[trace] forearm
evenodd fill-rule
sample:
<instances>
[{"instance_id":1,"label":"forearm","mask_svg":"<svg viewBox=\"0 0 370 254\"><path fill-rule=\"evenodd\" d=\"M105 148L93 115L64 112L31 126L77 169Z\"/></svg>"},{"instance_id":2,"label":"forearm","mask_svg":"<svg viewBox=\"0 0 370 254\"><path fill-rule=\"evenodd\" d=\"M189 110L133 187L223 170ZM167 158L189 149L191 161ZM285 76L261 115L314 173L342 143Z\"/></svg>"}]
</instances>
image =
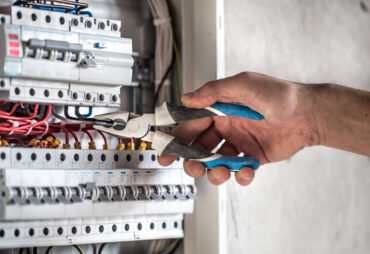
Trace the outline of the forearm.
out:
<instances>
[{"instance_id":1,"label":"forearm","mask_svg":"<svg viewBox=\"0 0 370 254\"><path fill-rule=\"evenodd\" d=\"M319 134L319 144L370 156L370 92L355 89L331 84L325 84L321 85L308 85L308 89L311 99L313 114L316 127Z\"/></svg>"}]
</instances>

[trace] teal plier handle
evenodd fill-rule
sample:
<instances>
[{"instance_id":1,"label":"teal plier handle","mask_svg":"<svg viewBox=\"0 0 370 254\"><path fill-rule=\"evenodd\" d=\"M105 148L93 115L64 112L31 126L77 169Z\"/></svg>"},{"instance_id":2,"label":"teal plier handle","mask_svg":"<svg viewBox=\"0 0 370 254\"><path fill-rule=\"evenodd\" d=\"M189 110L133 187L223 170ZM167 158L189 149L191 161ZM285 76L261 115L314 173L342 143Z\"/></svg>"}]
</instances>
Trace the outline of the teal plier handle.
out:
<instances>
[{"instance_id":1,"label":"teal plier handle","mask_svg":"<svg viewBox=\"0 0 370 254\"><path fill-rule=\"evenodd\" d=\"M248 167L254 169L254 170L258 168L260 163L257 158L249 157L239 157L225 156L204 151L173 138L172 136L161 133L160 135L159 132L157 140L161 139L161 142L153 142L153 148L156 148L156 143L161 143L161 147L160 151L162 155L173 154L184 158L188 160L193 160L200 161L206 168L213 168L219 166L223 166L227 168L231 171L237 171L244 167ZM177 123L196 119L214 116L232 116L255 120L260 120L264 119L264 116L248 107L243 105L218 102L209 107L200 109L187 108L182 106L175 106L168 103L164 104L173 123ZM162 112L164 107L162 104Z\"/></svg>"}]
</instances>

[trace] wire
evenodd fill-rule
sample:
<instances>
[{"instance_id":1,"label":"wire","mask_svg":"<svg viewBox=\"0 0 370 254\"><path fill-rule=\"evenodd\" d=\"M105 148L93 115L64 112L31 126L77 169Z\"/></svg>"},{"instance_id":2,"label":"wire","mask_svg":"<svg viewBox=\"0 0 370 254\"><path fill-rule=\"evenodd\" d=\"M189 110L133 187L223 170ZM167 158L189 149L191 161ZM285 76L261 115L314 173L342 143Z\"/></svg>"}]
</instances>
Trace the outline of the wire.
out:
<instances>
[{"instance_id":1,"label":"wire","mask_svg":"<svg viewBox=\"0 0 370 254\"><path fill-rule=\"evenodd\" d=\"M176 76L177 82L176 81L177 88L177 96L178 102L181 106L181 64L179 51L177 45L176 40L173 40L173 45L175 54L177 71L177 78Z\"/></svg>"},{"instance_id":2,"label":"wire","mask_svg":"<svg viewBox=\"0 0 370 254\"><path fill-rule=\"evenodd\" d=\"M92 244L93 250L93 254L97 254L97 251L96 244Z\"/></svg>"},{"instance_id":3,"label":"wire","mask_svg":"<svg viewBox=\"0 0 370 254\"><path fill-rule=\"evenodd\" d=\"M52 249L55 247L53 246L49 246L51 247L48 247L45 253L46 254L50 254Z\"/></svg>"},{"instance_id":4,"label":"wire","mask_svg":"<svg viewBox=\"0 0 370 254\"><path fill-rule=\"evenodd\" d=\"M159 94L163 86L163 85L172 69L174 65L175 61L175 59L173 59L165 74L160 82L158 86L158 88L155 94L154 99L153 107L154 109L156 105L159 97Z\"/></svg>"},{"instance_id":5,"label":"wire","mask_svg":"<svg viewBox=\"0 0 370 254\"><path fill-rule=\"evenodd\" d=\"M44 118L40 121L34 123L28 124L22 125L24 126L12 127L0 127L0 131L8 131L8 132L20 130L29 128L33 128L42 124L44 124L49 117L51 113L52 107L52 106L53 105L49 104L48 110Z\"/></svg>"},{"instance_id":6,"label":"wire","mask_svg":"<svg viewBox=\"0 0 370 254\"><path fill-rule=\"evenodd\" d=\"M155 26L156 32L155 58L155 91L159 91L159 86L164 77L169 66L170 66L173 59L173 51L172 46L173 34L173 30L171 24L171 18L169 14L168 6L165 0L148 0L148 4L153 18L153 22Z\"/></svg>"},{"instance_id":7,"label":"wire","mask_svg":"<svg viewBox=\"0 0 370 254\"><path fill-rule=\"evenodd\" d=\"M170 243L170 244L166 246L156 253L157 254L167 254L171 252L181 240L182 239L175 239L175 240Z\"/></svg>"},{"instance_id":8,"label":"wire","mask_svg":"<svg viewBox=\"0 0 370 254\"><path fill-rule=\"evenodd\" d=\"M108 144L108 143L107 139L105 135L102 131L98 130L96 130L102 137L104 141L104 144Z\"/></svg>"},{"instance_id":9,"label":"wire","mask_svg":"<svg viewBox=\"0 0 370 254\"><path fill-rule=\"evenodd\" d=\"M91 107L88 107L89 111L87 114L81 114L80 112L80 108L81 107L77 106L75 108L75 113L77 117L81 118L86 117L90 117L92 115L93 111L93 107L89 106Z\"/></svg>"},{"instance_id":10,"label":"wire","mask_svg":"<svg viewBox=\"0 0 370 254\"><path fill-rule=\"evenodd\" d=\"M104 248L107 244L108 243L104 243L102 244L101 244L100 248L99 246L98 254L102 254Z\"/></svg>"},{"instance_id":11,"label":"wire","mask_svg":"<svg viewBox=\"0 0 370 254\"><path fill-rule=\"evenodd\" d=\"M37 254L37 247L33 247L33 254Z\"/></svg>"},{"instance_id":12,"label":"wire","mask_svg":"<svg viewBox=\"0 0 370 254\"><path fill-rule=\"evenodd\" d=\"M83 128L82 131L86 134L87 134L90 140L90 141L94 141L93 137L89 131L85 128Z\"/></svg>"},{"instance_id":13,"label":"wire","mask_svg":"<svg viewBox=\"0 0 370 254\"><path fill-rule=\"evenodd\" d=\"M113 121L111 120L106 120L91 118L86 118L82 119L70 116L68 110L69 108L66 104L64 107L64 113L66 118L70 120L76 121L80 121L81 124L81 121L90 123L94 124L99 123L113 124ZM67 120L66 122L72 122ZM56 117L58 118L57 115Z\"/></svg>"},{"instance_id":14,"label":"wire","mask_svg":"<svg viewBox=\"0 0 370 254\"><path fill-rule=\"evenodd\" d=\"M80 246L76 245L72 245L74 248L78 250L80 254L84 254L84 253Z\"/></svg>"},{"instance_id":15,"label":"wire","mask_svg":"<svg viewBox=\"0 0 370 254\"><path fill-rule=\"evenodd\" d=\"M32 115L27 117L19 117L8 115L0 115L1 120L2 119L13 120L28 120L32 119L36 117L39 106L37 103L34 108L34 111ZM12 108L11 113L13 110Z\"/></svg>"},{"instance_id":16,"label":"wire","mask_svg":"<svg viewBox=\"0 0 370 254\"><path fill-rule=\"evenodd\" d=\"M177 18L176 17L176 13L172 0L167 0L172 20L172 28L174 32L173 40L172 42L176 60L177 73L176 80L177 96L178 102L181 106L181 59L179 51L178 46L175 35L176 25Z\"/></svg>"},{"instance_id":17,"label":"wire","mask_svg":"<svg viewBox=\"0 0 370 254\"><path fill-rule=\"evenodd\" d=\"M0 114L3 115L8 116L12 115L17 108L17 107L21 104L17 103L13 105L12 109L8 112L0 111Z\"/></svg>"}]
</instances>

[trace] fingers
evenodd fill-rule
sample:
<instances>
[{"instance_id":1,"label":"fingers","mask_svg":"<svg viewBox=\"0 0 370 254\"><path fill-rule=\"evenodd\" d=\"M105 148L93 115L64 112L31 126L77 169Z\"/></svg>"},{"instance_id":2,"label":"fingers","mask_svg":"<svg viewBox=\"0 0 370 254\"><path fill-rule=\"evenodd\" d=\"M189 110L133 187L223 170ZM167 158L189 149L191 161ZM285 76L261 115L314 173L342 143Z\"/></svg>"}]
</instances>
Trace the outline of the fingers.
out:
<instances>
[{"instance_id":1,"label":"fingers","mask_svg":"<svg viewBox=\"0 0 370 254\"><path fill-rule=\"evenodd\" d=\"M251 168L243 167L245 168L240 169L239 171L235 173L235 178L238 183L243 186L246 186L252 183L253 179L254 179L255 173Z\"/></svg>"},{"instance_id":2,"label":"fingers","mask_svg":"<svg viewBox=\"0 0 370 254\"><path fill-rule=\"evenodd\" d=\"M251 92L248 86L249 75L245 73L241 73L234 76L229 77L209 82L194 92L193 93L185 94L181 99L183 104L188 107L195 108L200 108L207 107L213 104L218 101L224 102L245 103L248 101L248 97L250 97Z\"/></svg>"},{"instance_id":3,"label":"fingers","mask_svg":"<svg viewBox=\"0 0 370 254\"><path fill-rule=\"evenodd\" d=\"M201 118L203 119L198 119L181 123L175 128L172 134L174 136L180 140L185 141L183 142L188 143L192 141L200 135L211 126L213 121L212 118ZM177 157L178 156L170 155L166 155L164 156L160 156L158 157L158 161L161 165L166 166L170 165Z\"/></svg>"},{"instance_id":4,"label":"fingers","mask_svg":"<svg viewBox=\"0 0 370 254\"><path fill-rule=\"evenodd\" d=\"M197 108L201 108L209 106L213 104L218 101L229 102L242 102L240 86L243 85L243 81L241 79L241 74L233 76L222 79L209 82L194 92L182 96L182 101L185 106L190 107Z\"/></svg>"},{"instance_id":5,"label":"fingers","mask_svg":"<svg viewBox=\"0 0 370 254\"><path fill-rule=\"evenodd\" d=\"M229 179L231 175L229 170L227 168L220 166L219 166L212 169L208 170L208 179L212 184L216 185L220 185L222 184Z\"/></svg>"},{"instance_id":6,"label":"fingers","mask_svg":"<svg viewBox=\"0 0 370 254\"><path fill-rule=\"evenodd\" d=\"M208 170L207 175L208 175L208 179L212 184L216 185L220 185L227 181L231 176L230 172L226 167L219 166ZM189 176L197 178L202 177L205 175L206 170L202 163L195 161L184 161L184 170ZM238 183L243 186L246 186L252 183L255 173L251 168L245 167L235 173L235 178Z\"/></svg>"},{"instance_id":7,"label":"fingers","mask_svg":"<svg viewBox=\"0 0 370 254\"><path fill-rule=\"evenodd\" d=\"M197 161L185 161L184 164L184 169L185 171L189 176L194 177L196 178L201 177L205 175L205 170L206 170L202 163L201 163Z\"/></svg>"}]
</instances>

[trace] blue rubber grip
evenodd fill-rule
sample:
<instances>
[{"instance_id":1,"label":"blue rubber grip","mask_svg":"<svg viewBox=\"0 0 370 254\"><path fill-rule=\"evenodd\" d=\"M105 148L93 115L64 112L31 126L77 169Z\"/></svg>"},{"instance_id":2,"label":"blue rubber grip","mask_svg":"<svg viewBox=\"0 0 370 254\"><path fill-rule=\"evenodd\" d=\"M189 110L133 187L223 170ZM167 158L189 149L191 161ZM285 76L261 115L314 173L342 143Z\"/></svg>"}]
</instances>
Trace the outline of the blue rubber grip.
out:
<instances>
[{"instance_id":1,"label":"blue rubber grip","mask_svg":"<svg viewBox=\"0 0 370 254\"><path fill-rule=\"evenodd\" d=\"M246 106L236 104L228 103L218 102L214 104L210 106L210 107L215 109L227 116L233 116L246 118L254 120L260 120L264 119L264 116L257 112Z\"/></svg>"},{"instance_id":2,"label":"blue rubber grip","mask_svg":"<svg viewBox=\"0 0 370 254\"><path fill-rule=\"evenodd\" d=\"M209 168L213 168L218 166L222 166L227 168L232 171L237 171L244 167L248 167L254 169L252 170L256 170L259 166L260 162L257 158L249 157L236 157L222 156L222 157L209 161L204 161L200 162L206 167Z\"/></svg>"}]
</instances>

